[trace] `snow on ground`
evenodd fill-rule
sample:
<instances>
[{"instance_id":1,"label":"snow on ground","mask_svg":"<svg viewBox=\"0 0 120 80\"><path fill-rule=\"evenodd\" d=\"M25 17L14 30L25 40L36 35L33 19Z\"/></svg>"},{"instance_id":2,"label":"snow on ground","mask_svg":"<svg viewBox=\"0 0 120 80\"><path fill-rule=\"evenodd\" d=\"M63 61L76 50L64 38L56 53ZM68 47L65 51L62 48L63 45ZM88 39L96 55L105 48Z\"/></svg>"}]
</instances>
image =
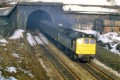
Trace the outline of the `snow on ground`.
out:
<instances>
[{"instance_id":1,"label":"snow on ground","mask_svg":"<svg viewBox=\"0 0 120 80\"><path fill-rule=\"evenodd\" d=\"M0 8L0 10L9 9L11 7L2 7L4 8Z\"/></svg>"},{"instance_id":2,"label":"snow on ground","mask_svg":"<svg viewBox=\"0 0 120 80\"><path fill-rule=\"evenodd\" d=\"M9 80L18 80L16 78L11 76L10 78L9 76Z\"/></svg>"},{"instance_id":3,"label":"snow on ground","mask_svg":"<svg viewBox=\"0 0 120 80\"><path fill-rule=\"evenodd\" d=\"M29 71L25 70L20 67L18 69L23 72L25 73L23 74L26 74L32 78L34 77L32 73L30 72L32 71Z\"/></svg>"},{"instance_id":4,"label":"snow on ground","mask_svg":"<svg viewBox=\"0 0 120 80\"><path fill-rule=\"evenodd\" d=\"M27 39L31 46L35 46L36 44L35 40L34 39L30 33L27 33Z\"/></svg>"},{"instance_id":5,"label":"snow on ground","mask_svg":"<svg viewBox=\"0 0 120 80\"><path fill-rule=\"evenodd\" d=\"M7 67L7 69L4 69L7 71L11 73L16 73L17 71L16 70L17 68L10 66L12 67Z\"/></svg>"},{"instance_id":6,"label":"snow on ground","mask_svg":"<svg viewBox=\"0 0 120 80\"><path fill-rule=\"evenodd\" d=\"M120 0L108 0L110 1L106 0L31 0L27 1L29 0L23 0L26 2L40 2L38 1L47 2L60 2L64 4L74 4L89 5L114 5L112 6L116 5L120 5ZM100 12L105 14L106 13L114 12L118 12L118 9L106 8L101 7L89 6L90 7L86 6L88 7L84 6L72 5L66 5L62 8L66 11L70 11L68 10L75 11L83 11L80 13L90 13L88 12L93 13L99 13Z\"/></svg>"},{"instance_id":7,"label":"snow on ground","mask_svg":"<svg viewBox=\"0 0 120 80\"><path fill-rule=\"evenodd\" d=\"M120 38L119 36L118 38L118 33L114 32L110 32L99 36L98 40L100 40L105 43L114 42L115 40L119 40ZM116 39L116 37L117 37L117 38Z\"/></svg>"},{"instance_id":8,"label":"snow on ground","mask_svg":"<svg viewBox=\"0 0 120 80\"><path fill-rule=\"evenodd\" d=\"M0 70L0 80L18 80L14 77L12 76L8 77L8 75L6 79L3 75L2 77L2 72Z\"/></svg>"},{"instance_id":9,"label":"snow on ground","mask_svg":"<svg viewBox=\"0 0 120 80\"><path fill-rule=\"evenodd\" d=\"M25 31L21 29L19 29L15 31L14 34L8 39L14 39L23 38L23 34L21 34Z\"/></svg>"},{"instance_id":10,"label":"snow on ground","mask_svg":"<svg viewBox=\"0 0 120 80\"><path fill-rule=\"evenodd\" d=\"M117 45L120 44L120 42L117 43L113 45L111 50L110 51L120 54L119 50L116 50Z\"/></svg>"},{"instance_id":11,"label":"snow on ground","mask_svg":"<svg viewBox=\"0 0 120 80\"><path fill-rule=\"evenodd\" d=\"M13 53L13 55L14 57L19 58L20 57L19 54Z\"/></svg>"},{"instance_id":12,"label":"snow on ground","mask_svg":"<svg viewBox=\"0 0 120 80\"><path fill-rule=\"evenodd\" d=\"M110 32L99 36L98 40L100 41L100 40L105 43L118 42L120 41L120 37L118 37L118 33L114 32Z\"/></svg>"},{"instance_id":13,"label":"snow on ground","mask_svg":"<svg viewBox=\"0 0 120 80\"><path fill-rule=\"evenodd\" d=\"M46 44L48 44L48 41L46 38L43 34L39 34L39 36L34 36L34 38L33 37L30 33L27 33L27 39L31 46L35 46L38 43L38 44L44 45L44 43ZM36 39L37 43L35 42ZM42 41L44 41L44 43ZM41 37L39 38L39 37ZM34 39L35 38L35 40ZM40 38L42 38L40 39ZM42 40L41 39L42 39Z\"/></svg>"},{"instance_id":14,"label":"snow on ground","mask_svg":"<svg viewBox=\"0 0 120 80\"><path fill-rule=\"evenodd\" d=\"M43 44L41 45L45 44L40 40L38 36L34 36L38 44Z\"/></svg>"},{"instance_id":15,"label":"snow on ground","mask_svg":"<svg viewBox=\"0 0 120 80\"><path fill-rule=\"evenodd\" d=\"M112 0L108 2L107 0L29 0L31 2L36 2L40 1L45 2L63 2L65 4L81 4L94 5L110 5L114 3L114 4L118 4L119 5L120 4L120 0ZM27 1L27 0L26 0L26 1Z\"/></svg>"},{"instance_id":16,"label":"snow on ground","mask_svg":"<svg viewBox=\"0 0 120 80\"><path fill-rule=\"evenodd\" d=\"M6 39L2 38L0 38L0 46L6 46L6 45L8 42Z\"/></svg>"},{"instance_id":17,"label":"snow on ground","mask_svg":"<svg viewBox=\"0 0 120 80\"><path fill-rule=\"evenodd\" d=\"M43 40L45 44L48 44L48 40L47 39L44 35L40 33L39 36L42 40L42 42Z\"/></svg>"},{"instance_id":18,"label":"snow on ground","mask_svg":"<svg viewBox=\"0 0 120 80\"><path fill-rule=\"evenodd\" d=\"M116 12L116 9L105 8L101 7L90 6L88 7L84 6L83 8L83 6L73 5L67 5L62 8L66 11L72 10L70 11L75 11L88 12L99 12L97 13L104 12L108 12L106 13L111 12L113 12L111 13Z\"/></svg>"},{"instance_id":19,"label":"snow on ground","mask_svg":"<svg viewBox=\"0 0 120 80\"><path fill-rule=\"evenodd\" d=\"M119 50L118 50L115 48L119 45L117 44L120 44L120 37L118 33L114 32L110 32L99 36L98 39L98 41L102 41L104 43L109 43L112 48L110 51L114 52L118 54L120 54Z\"/></svg>"},{"instance_id":20,"label":"snow on ground","mask_svg":"<svg viewBox=\"0 0 120 80\"><path fill-rule=\"evenodd\" d=\"M1 40L0 38L0 43L7 44L9 42L7 40L2 38Z\"/></svg>"},{"instance_id":21,"label":"snow on ground","mask_svg":"<svg viewBox=\"0 0 120 80\"><path fill-rule=\"evenodd\" d=\"M9 10L6 10L4 13L4 15L8 14Z\"/></svg>"},{"instance_id":22,"label":"snow on ground","mask_svg":"<svg viewBox=\"0 0 120 80\"><path fill-rule=\"evenodd\" d=\"M108 0L110 1L104 0L30 0L27 2L36 2L40 1L45 2L61 2L65 4L74 4L89 5L114 5L112 6L116 5L120 5L120 0ZM115 9L110 8L109 10L109 8L97 7L93 6L95 7L91 6L87 7L83 6L73 5L66 5L62 8L66 11L68 11L70 9L72 11L83 11L87 12L90 11L95 13L100 12L117 12L117 10Z\"/></svg>"}]
</instances>

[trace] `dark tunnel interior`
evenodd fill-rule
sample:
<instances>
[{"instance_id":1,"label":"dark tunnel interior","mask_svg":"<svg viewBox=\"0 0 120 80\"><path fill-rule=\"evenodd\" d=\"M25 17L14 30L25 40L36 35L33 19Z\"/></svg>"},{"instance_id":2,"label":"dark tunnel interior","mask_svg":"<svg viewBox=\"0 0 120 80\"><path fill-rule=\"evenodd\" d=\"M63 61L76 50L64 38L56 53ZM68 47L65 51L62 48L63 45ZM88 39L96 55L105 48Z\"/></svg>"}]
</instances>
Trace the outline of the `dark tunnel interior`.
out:
<instances>
[{"instance_id":1,"label":"dark tunnel interior","mask_svg":"<svg viewBox=\"0 0 120 80\"><path fill-rule=\"evenodd\" d=\"M33 12L28 16L27 25L26 24L27 30L34 29L38 28L40 25L40 20L46 20L50 22L52 22L52 20L49 14L46 12L42 10L37 10Z\"/></svg>"}]
</instances>

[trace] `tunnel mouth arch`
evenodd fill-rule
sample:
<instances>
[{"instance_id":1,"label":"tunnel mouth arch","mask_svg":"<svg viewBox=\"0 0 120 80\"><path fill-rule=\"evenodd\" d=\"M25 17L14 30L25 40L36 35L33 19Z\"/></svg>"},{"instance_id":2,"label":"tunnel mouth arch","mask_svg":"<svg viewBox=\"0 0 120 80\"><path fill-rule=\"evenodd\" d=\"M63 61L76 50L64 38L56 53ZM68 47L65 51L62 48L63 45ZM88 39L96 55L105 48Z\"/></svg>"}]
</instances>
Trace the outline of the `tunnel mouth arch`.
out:
<instances>
[{"instance_id":1,"label":"tunnel mouth arch","mask_svg":"<svg viewBox=\"0 0 120 80\"><path fill-rule=\"evenodd\" d=\"M52 19L50 15L48 15L50 14L43 10L36 10L31 13L30 14L28 17L26 27L27 30L31 30L32 28L32 30L38 28L40 24L40 20L45 20L51 22L52 22Z\"/></svg>"}]
</instances>

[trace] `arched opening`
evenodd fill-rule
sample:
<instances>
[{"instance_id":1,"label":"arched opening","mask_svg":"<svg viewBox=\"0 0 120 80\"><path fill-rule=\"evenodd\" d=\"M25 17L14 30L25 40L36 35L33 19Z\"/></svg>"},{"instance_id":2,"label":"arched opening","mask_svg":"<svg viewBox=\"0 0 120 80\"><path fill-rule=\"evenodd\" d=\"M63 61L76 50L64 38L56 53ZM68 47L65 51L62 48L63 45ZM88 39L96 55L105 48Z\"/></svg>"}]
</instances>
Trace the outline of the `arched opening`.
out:
<instances>
[{"instance_id":1,"label":"arched opening","mask_svg":"<svg viewBox=\"0 0 120 80\"><path fill-rule=\"evenodd\" d=\"M52 20L49 14L46 12L42 10L37 10L33 12L28 16L27 24L26 27L27 25L27 30L30 29L34 29L38 28L40 24L40 20L46 20L50 22L52 22Z\"/></svg>"}]
</instances>

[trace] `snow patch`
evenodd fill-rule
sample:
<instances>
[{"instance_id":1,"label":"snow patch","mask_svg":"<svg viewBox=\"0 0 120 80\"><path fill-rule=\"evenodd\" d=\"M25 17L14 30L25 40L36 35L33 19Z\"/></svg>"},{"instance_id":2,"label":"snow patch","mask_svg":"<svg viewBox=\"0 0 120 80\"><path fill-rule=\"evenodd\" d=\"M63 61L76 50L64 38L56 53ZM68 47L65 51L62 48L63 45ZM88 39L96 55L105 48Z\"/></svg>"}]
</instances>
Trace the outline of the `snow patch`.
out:
<instances>
[{"instance_id":1,"label":"snow patch","mask_svg":"<svg viewBox=\"0 0 120 80\"><path fill-rule=\"evenodd\" d=\"M118 33L114 32L110 32L105 34L99 35L98 40L98 41L102 41L103 43L107 43L108 44L109 43L112 48L113 49L109 50L115 53L120 54L119 50L116 49L117 45L120 44L120 38Z\"/></svg>"},{"instance_id":2,"label":"snow patch","mask_svg":"<svg viewBox=\"0 0 120 80\"><path fill-rule=\"evenodd\" d=\"M10 78L9 76L9 80L18 80L16 78L11 76Z\"/></svg>"},{"instance_id":3,"label":"snow patch","mask_svg":"<svg viewBox=\"0 0 120 80\"><path fill-rule=\"evenodd\" d=\"M39 33L39 36L42 40L42 42L43 40L45 44L48 44L48 40L47 39L43 34Z\"/></svg>"},{"instance_id":4,"label":"snow patch","mask_svg":"<svg viewBox=\"0 0 120 80\"><path fill-rule=\"evenodd\" d=\"M27 71L23 69L20 67L18 69L23 72L25 73L23 74L26 74L32 78L34 78L34 75L30 72L32 71Z\"/></svg>"},{"instance_id":5,"label":"snow patch","mask_svg":"<svg viewBox=\"0 0 120 80\"><path fill-rule=\"evenodd\" d=\"M0 38L0 45L2 46L6 46L7 43L9 43L6 39L2 38Z\"/></svg>"},{"instance_id":6,"label":"snow patch","mask_svg":"<svg viewBox=\"0 0 120 80\"><path fill-rule=\"evenodd\" d=\"M27 39L31 46L35 46L36 44L35 40L34 39L30 33L27 33Z\"/></svg>"},{"instance_id":7,"label":"snow patch","mask_svg":"<svg viewBox=\"0 0 120 80\"><path fill-rule=\"evenodd\" d=\"M0 43L4 43L5 44L9 42L5 39L0 39Z\"/></svg>"},{"instance_id":8,"label":"snow patch","mask_svg":"<svg viewBox=\"0 0 120 80\"><path fill-rule=\"evenodd\" d=\"M2 77L2 72L0 70L0 80L17 80L15 77L11 76L7 78L6 79L3 75Z\"/></svg>"},{"instance_id":9,"label":"snow patch","mask_svg":"<svg viewBox=\"0 0 120 80\"><path fill-rule=\"evenodd\" d=\"M120 4L120 1L119 0L111 1L113 2L109 1L109 2L106 0L29 0L31 2L36 2L40 1L45 2L63 2L65 4L80 4L93 5L113 5L110 3L115 3ZM27 0L26 0L26 1L27 1Z\"/></svg>"},{"instance_id":10,"label":"snow patch","mask_svg":"<svg viewBox=\"0 0 120 80\"><path fill-rule=\"evenodd\" d=\"M48 44L48 41L47 38L43 34L39 33L39 36L34 36L38 44L44 45L44 43L46 44ZM41 37L39 38L39 37ZM40 38L42 38L40 39ZM43 42L44 41L44 43Z\"/></svg>"},{"instance_id":11,"label":"snow patch","mask_svg":"<svg viewBox=\"0 0 120 80\"><path fill-rule=\"evenodd\" d=\"M19 29L15 31L14 34L8 39L14 39L23 38L23 34L21 33L26 32L24 30L20 29Z\"/></svg>"},{"instance_id":12,"label":"snow patch","mask_svg":"<svg viewBox=\"0 0 120 80\"><path fill-rule=\"evenodd\" d=\"M6 80L4 76L0 76L0 80Z\"/></svg>"},{"instance_id":13,"label":"snow patch","mask_svg":"<svg viewBox=\"0 0 120 80\"><path fill-rule=\"evenodd\" d=\"M120 54L120 52L117 50L116 49L117 45L120 44L120 42L117 43L113 45L111 50L110 51Z\"/></svg>"},{"instance_id":14,"label":"snow patch","mask_svg":"<svg viewBox=\"0 0 120 80\"><path fill-rule=\"evenodd\" d=\"M11 73L13 72L16 73L17 72L15 67L7 67L7 69L4 69L7 71Z\"/></svg>"},{"instance_id":15,"label":"snow patch","mask_svg":"<svg viewBox=\"0 0 120 80\"><path fill-rule=\"evenodd\" d=\"M99 36L98 40L100 40L105 43L115 42L113 41L117 40L116 41L120 39L120 37L118 37L118 33L114 32L110 32ZM116 37L117 37L117 38L116 39Z\"/></svg>"},{"instance_id":16,"label":"snow patch","mask_svg":"<svg viewBox=\"0 0 120 80\"><path fill-rule=\"evenodd\" d=\"M44 44L40 39L38 36L34 36L34 37L38 44L44 45Z\"/></svg>"},{"instance_id":17,"label":"snow patch","mask_svg":"<svg viewBox=\"0 0 120 80\"><path fill-rule=\"evenodd\" d=\"M13 53L13 56L17 58L19 58L19 54Z\"/></svg>"}]
</instances>

